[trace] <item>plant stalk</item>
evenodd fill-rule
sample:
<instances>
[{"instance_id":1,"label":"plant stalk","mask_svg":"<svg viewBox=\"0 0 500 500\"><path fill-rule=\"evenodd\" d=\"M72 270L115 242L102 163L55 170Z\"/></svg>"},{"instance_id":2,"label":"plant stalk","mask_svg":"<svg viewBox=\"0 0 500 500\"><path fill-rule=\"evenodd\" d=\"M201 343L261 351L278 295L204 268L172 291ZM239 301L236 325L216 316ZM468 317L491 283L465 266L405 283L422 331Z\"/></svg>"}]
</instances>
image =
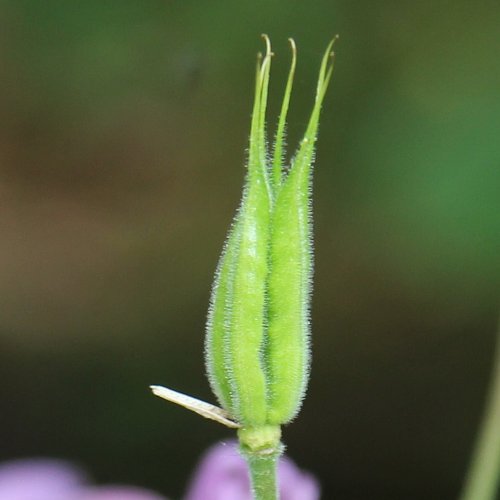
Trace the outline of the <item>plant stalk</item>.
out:
<instances>
[{"instance_id":1,"label":"plant stalk","mask_svg":"<svg viewBox=\"0 0 500 500\"><path fill-rule=\"evenodd\" d=\"M238 430L238 434L240 445L240 451L246 460L249 468L251 484L252 488L253 500L279 500L277 477L277 466L279 458L283 450L283 446L280 441L281 434L281 430L279 426L271 425L262 425L254 427L243 427Z\"/></svg>"},{"instance_id":2,"label":"plant stalk","mask_svg":"<svg viewBox=\"0 0 500 500\"><path fill-rule=\"evenodd\" d=\"M498 489L500 473L500 325L499 323L492 375L486 409L475 446L469 468L466 477L460 500L493 500L497 498L496 493Z\"/></svg>"},{"instance_id":3,"label":"plant stalk","mask_svg":"<svg viewBox=\"0 0 500 500\"><path fill-rule=\"evenodd\" d=\"M249 468L252 488L252 492L254 500L278 500L277 467L278 456L275 454L268 456L262 456L247 453L246 458Z\"/></svg>"}]
</instances>

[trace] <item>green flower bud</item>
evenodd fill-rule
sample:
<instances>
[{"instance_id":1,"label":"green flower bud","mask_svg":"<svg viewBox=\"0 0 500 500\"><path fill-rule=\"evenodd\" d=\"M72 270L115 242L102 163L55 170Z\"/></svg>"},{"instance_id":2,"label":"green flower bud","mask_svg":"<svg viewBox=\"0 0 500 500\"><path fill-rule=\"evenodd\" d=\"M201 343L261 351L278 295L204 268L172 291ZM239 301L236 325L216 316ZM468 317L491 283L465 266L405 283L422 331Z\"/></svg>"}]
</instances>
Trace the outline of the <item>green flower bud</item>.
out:
<instances>
[{"instance_id":1,"label":"green flower bud","mask_svg":"<svg viewBox=\"0 0 500 500\"><path fill-rule=\"evenodd\" d=\"M333 70L333 63L330 59L333 40L329 45L322 60L314 105L304 137L288 169L283 168L283 156L286 117L291 93L296 61L295 45L291 39L293 57L282 105L272 155L268 152L265 120L272 53L269 40L266 36L266 56L257 65L255 96L252 116L247 171L242 200L216 271L208 318L205 350L207 370L212 388L222 406L233 419L243 426L242 436L254 435L251 429L278 426L291 420L299 410L307 385L310 360L309 337L309 316L312 278L311 211L311 193L312 167L321 107ZM246 440L252 446L254 438Z\"/></svg>"}]
</instances>

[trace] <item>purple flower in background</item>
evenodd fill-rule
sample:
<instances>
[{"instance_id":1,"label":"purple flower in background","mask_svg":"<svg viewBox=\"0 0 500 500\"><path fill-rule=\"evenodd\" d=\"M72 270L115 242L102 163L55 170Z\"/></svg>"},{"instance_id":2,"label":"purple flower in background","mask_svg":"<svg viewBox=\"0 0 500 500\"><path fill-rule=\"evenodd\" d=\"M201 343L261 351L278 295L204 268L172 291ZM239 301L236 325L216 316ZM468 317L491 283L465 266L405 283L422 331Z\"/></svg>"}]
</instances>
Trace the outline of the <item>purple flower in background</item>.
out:
<instances>
[{"instance_id":1,"label":"purple flower in background","mask_svg":"<svg viewBox=\"0 0 500 500\"><path fill-rule=\"evenodd\" d=\"M0 465L0 500L68 500L83 482L85 478L84 474L77 469L61 461L40 459L29 459L8 462Z\"/></svg>"},{"instance_id":2,"label":"purple flower in background","mask_svg":"<svg viewBox=\"0 0 500 500\"><path fill-rule=\"evenodd\" d=\"M118 486L113 486L91 487L81 490L76 500L166 500L166 498L150 491L134 487L116 485Z\"/></svg>"},{"instance_id":3,"label":"purple flower in background","mask_svg":"<svg viewBox=\"0 0 500 500\"><path fill-rule=\"evenodd\" d=\"M115 485L93 486L89 484L87 476L79 469L63 461L44 459L27 459L7 462L0 464L0 500L166 500L166 498L150 491L130 486ZM236 440L225 443L220 443L209 449L202 459L194 475L184 500L252 500L247 467L245 462L238 452ZM317 482L312 475L300 470L287 456L280 458L278 473L280 500L319 500L320 490Z\"/></svg>"},{"instance_id":4,"label":"purple flower in background","mask_svg":"<svg viewBox=\"0 0 500 500\"><path fill-rule=\"evenodd\" d=\"M86 477L80 470L62 461L43 459L28 459L8 462L0 465L0 500L167 500L163 497L143 489L125 486L109 486L97 487L86 485Z\"/></svg>"},{"instance_id":5,"label":"purple flower in background","mask_svg":"<svg viewBox=\"0 0 500 500\"><path fill-rule=\"evenodd\" d=\"M237 450L237 445L234 440L227 443L217 444L208 450L197 469L187 493L185 500L252 500L249 478L246 463ZM287 456L280 458L278 469L278 476L280 496L280 500L318 500L320 496L320 490L317 481L309 474L300 470Z\"/></svg>"}]
</instances>

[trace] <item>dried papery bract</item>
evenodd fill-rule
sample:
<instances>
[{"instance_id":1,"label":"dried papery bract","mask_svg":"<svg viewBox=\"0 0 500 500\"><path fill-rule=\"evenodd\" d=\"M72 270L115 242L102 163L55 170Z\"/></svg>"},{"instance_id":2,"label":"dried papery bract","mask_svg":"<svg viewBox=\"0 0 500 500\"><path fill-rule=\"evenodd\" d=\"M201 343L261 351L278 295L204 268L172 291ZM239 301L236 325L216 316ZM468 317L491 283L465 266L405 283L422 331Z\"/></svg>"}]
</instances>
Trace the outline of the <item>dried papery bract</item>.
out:
<instances>
[{"instance_id":1,"label":"dried papery bract","mask_svg":"<svg viewBox=\"0 0 500 500\"><path fill-rule=\"evenodd\" d=\"M208 419L211 419L228 427L237 429L241 427L239 424L233 421L225 410L216 406L176 391L160 386L153 385L149 387L155 395L170 402L177 404L198 414Z\"/></svg>"},{"instance_id":2,"label":"dried papery bract","mask_svg":"<svg viewBox=\"0 0 500 500\"><path fill-rule=\"evenodd\" d=\"M313 161L321 108L333 71L333 40L329 44L321 62L315 100L305 133L287 171L285 167L285 128L296 65L296 46L291 38L292 60L286 84L273 147L268 151L266 129L266 113L272 54L270 39L265 34L266 54L258 58L247 167L242 199L227 238L215 275L206 330L205 357L209 381L222 409L176 393L164 392L156 386L155 394L177 402L207 417L238 429L241 448L249 463L255 499L276 499L275 462L281 451L281 425L288 423L298 412L306 390L310 364L309 319L313 264L311 198Z\"/></svg>"}]
</instances>

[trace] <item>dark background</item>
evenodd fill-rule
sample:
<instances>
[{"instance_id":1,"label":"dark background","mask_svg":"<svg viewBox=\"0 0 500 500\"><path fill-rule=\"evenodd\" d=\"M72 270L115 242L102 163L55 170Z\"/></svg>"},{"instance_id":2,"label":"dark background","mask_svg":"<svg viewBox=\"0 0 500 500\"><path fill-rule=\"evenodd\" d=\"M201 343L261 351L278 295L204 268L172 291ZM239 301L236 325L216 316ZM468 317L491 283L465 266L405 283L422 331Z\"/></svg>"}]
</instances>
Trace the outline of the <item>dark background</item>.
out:
<instances>
[{"instance_id":1,"label":"dark background","mask_svg":"<svg viewBox=\"0 0 500 500\"><path fill-rule=\"evenodd\" d=\"M303 132L312 100L319 61L329 39L338 32L336 72L323 111L315 177L315 226L316 272L313 314L313 366L309 392L299 418L283 432L289 455L320 479L324 499L453 499L458 493L484 403L497 321L500 233L500 3L496 1L251 1L69 1L3 0L0 9L0 459L37 455L64 457L86 466L99 482L124 482L147 486L175 498L181 497L197 459L207 446L232 434L222 427L152 397L146 386L156 382L213 402L203 369L204 324L213 272L241 192L253 89L255 53L263 48L260 33L271 35L274 53L269 122L273 126L289 62L287 37L294 36L300 54L289 120L289 143L294 146Z\"/></svg>"}]
</instances>

